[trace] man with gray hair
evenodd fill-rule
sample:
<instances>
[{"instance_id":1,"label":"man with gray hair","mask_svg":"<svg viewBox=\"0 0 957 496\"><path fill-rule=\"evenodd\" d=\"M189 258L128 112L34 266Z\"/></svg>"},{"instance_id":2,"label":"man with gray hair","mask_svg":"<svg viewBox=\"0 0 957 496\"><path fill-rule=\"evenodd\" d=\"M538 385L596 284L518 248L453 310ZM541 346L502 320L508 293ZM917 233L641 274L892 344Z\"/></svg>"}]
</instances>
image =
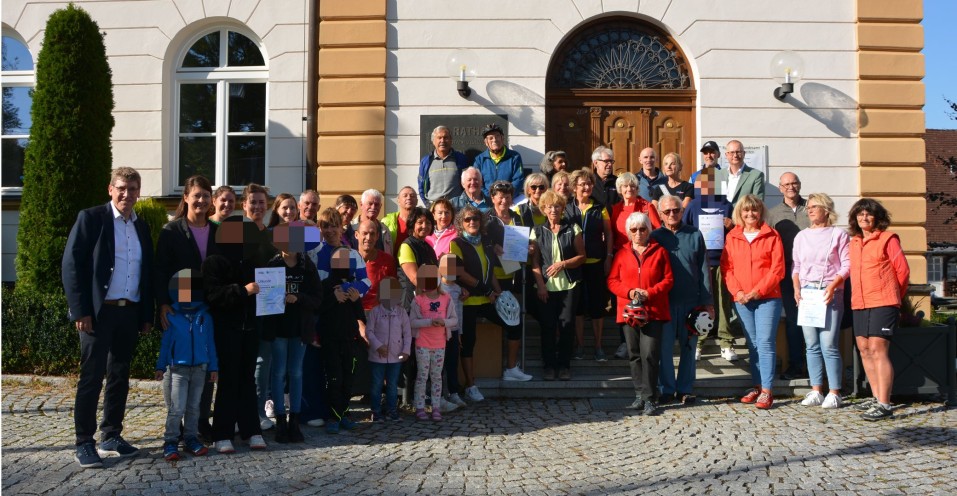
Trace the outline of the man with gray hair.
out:
<instances>
[{"instance_id":1,"label":"man with gray hair","mask_svg":"<svg viewBox=\"0 0 957 496\"><path fill-rule=\"evenodd\" d=\"M594 175L594 187L592 196L602 203L610 213L614 204L618 203L620 199L616 186L617 176L613 175L615 161L614 158L614 150L605 146L599 146L593 152L591 156L592 160L592 168Z\"/></svg>"},{"instance_id":2,"label":"man with gray hair","mask_svg":"<svg viewBox=\"0 0 957 496\"><path fill-rule=\"evenodd\" d=\"M449 129L443 125L439 125L431 132L431 138L434 148L433 153L425 156L420 160L418 175L418 193L421 200L426 207L430 206L432 202L440 198L453 199L462 194L461 173L468 165L466 156L452 148L452 135Z\"/></svg>"},{"instance_id":3,"label":"man with gray hair","mask_svg":"<svg viewBox=\"0 0 957 496\"><path fill-rule=\"evenodd\" d=\"M374 222L378 226L379 234L379 238L376 244L376 248L390 254L393 254L392 245L392 237L388 227L381 223L377 218L381 212L384 201L384 196L378 190L372 189L366 189L361 196L358 214L353 222L353 231L357 230L360 223L364 220L369 220Z\"/></svg>"}]
</instances>

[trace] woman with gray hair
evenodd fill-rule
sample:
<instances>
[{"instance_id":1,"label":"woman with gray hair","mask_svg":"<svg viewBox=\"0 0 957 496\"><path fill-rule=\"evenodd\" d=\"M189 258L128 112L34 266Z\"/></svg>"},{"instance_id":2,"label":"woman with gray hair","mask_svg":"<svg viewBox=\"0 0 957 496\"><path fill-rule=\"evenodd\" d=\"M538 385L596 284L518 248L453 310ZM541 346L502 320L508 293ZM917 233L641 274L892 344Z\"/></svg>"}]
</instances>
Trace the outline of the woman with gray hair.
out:
<instances>
[{"instance_id":1,"label":"woman with gray hair","mask_svg":"<svg viewBox=\"0 0 957 496\"><path fill-rule=\"evenodd\" d=\"M546 218L539 208L539 200L544 192L549 189L550 182L546 175L540 172L531 174L526 177L524 184L524 192L527 199L527 202L518 205L512 209L521 217L521 225L530 228L542 225L546 222Z\"/></svg>"},{"instance_id":2,"label":"woman with gray hair","mask_svg":"<svg viewBox=\"0 0 957 496\"><path fill-rule=\"evenodd\" d=\"M630 172L625 172L616 179L616 190L623 200L614 205L611 212L611 223L613 231L615 250L620 249L630 243L630 237L625 225L626 220L632 213L637 212L645 213L655 228L661 227L661 222L657 210L654 206L639 195L639 182L637 176Z\"/></svg>"},{"instance_id":3,"label":"woman with gray hair","mask_svg":"<svg viewBox=\"0 0 957 496\"><path fill-rule=\"evenodd\" d=\"M565 152L560 150L555 151L550 151L546 152L540 164L540 171L545 174L549 181L550 182L554 173L561 171L567 171L567 157Z\"/></svg>"},{"instance_id":4,"label":"woman with gray hair","mask_svg":"<svg viewBox=\"0 0 957 496\"><path fill-rule=\"evenodd\" d=\"M636 212L629 215L625 223L626 229L630 236L630 243L618 251L613 260L610 274L607 279L608 287L617 297L618 306L617 323L623 324L628 351L628 356L636 398L629 408L638 410L647 415L655 415L658 411L658 380L662 330L664 322L670 320L670 311L668 295L674 283L668 252L651 238L651 221L645 213ZM622 310L628 310L628 316L623 315Z\"/></svg>"}]
</instances>

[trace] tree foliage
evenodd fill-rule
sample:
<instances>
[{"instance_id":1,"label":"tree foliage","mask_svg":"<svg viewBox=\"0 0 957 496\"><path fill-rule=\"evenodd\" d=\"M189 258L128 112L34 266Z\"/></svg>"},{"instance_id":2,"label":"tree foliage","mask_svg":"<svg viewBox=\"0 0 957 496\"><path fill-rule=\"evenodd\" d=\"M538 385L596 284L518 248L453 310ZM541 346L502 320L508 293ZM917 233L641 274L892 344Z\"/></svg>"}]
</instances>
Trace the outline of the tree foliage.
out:
<instances>
[{"instance_id":1,"label":"tree foliage","mask_svg":"<svg viewBox=\"0 0 957 496\"><path fill-rule=\"evenodd\" d=\"M42 47L36 62L36 84L33 97L31 134L25 157L23 193L19 219L17 266L18 285L25 285L44 292L62 291L60 263L68 234L79 210L107 201L107 187L112 168L111 133L114 123L112 112L114 105L111 75L102 34L97 25L85 11L71 4L67 8L55 11L48 20Z\"/></svg>"},{"instance_id":2,"label":"tree foliage","mask_svg":"<svg viewBox=\"0 0 957 496\"><path fill-rule=\"evenodd\" d=\"M957 157L953 156L947 157L936 157L937 165L946 168L952 180L947 184L943 185L939 184L935 186L943 189L935 191L927 191L925 196L927 200L935 204L932 211L941 211L950 212L944 223L949 224L957 222L957 196L953 192L957 187ZM957 102L950 101L945 99L953 112L949 113L951 119L957 120Z\"/></svg>"}]
</instances>

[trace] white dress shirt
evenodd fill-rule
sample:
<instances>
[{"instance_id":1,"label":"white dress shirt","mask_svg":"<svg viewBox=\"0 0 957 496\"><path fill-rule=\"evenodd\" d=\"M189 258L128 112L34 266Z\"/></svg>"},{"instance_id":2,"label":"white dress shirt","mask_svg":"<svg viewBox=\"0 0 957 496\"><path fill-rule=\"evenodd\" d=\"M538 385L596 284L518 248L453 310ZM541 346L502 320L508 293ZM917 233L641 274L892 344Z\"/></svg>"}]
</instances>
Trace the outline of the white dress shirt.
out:
<instances>
[{"instance_id":1,"label":"white dress shirt","mask_svg":"<svg viewBox=\"0 0 957 496\"><path fill-rule=\"evenodd\" d=\"M135 302L140 301L140 285L142 258L142 249L134 223L137 217L134 211L129 220L125 220L120 212L112 202L110 202L113 214L114 240L114 267L105 299L110 300L126 299Z\"/></svg>"}]
</instances>

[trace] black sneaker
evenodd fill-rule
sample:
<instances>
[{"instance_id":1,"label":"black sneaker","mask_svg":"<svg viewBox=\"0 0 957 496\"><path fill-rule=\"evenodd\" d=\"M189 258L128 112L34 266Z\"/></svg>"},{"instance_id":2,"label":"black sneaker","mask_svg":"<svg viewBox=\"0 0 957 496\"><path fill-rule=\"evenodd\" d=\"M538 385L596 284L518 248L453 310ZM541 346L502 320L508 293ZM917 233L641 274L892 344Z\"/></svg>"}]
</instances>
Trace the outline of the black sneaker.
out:
<instances>
[{"instance_id":1,"label":"black sneaker","mask_svg":"<svg viewBox=\"0 0 957 496\"><path fill-rule=\"evenodd\" d=\"M861 418L870 421L875 421L891 417L893 415L891 410L884 407L878 403L875 403L869 410L861 414Z\"/></svg>"},{"instance_id":2,"label":"black sneaker","mask_svg":"<svg viewBox=\"0 0 957 496\"><path fill-rule=\"evenodd\" d=\"M128 443L120 436L115 436L101 442L97 451L101 454L117 454L122 457L135 456L140 451Z\"/></svg>"},{"instance_id":3,"label":"black sneaker","mask_svg":"<svg viewBox=\"0 0 957 496\"><path fill-rule=\"evenodd\" d=\"M642 411L642 415L647 416L656 416L659 412L658 406L655 402L651 401L645 401L644 407Z\"/></svg>"},{"instance_id":4,"label":"black sneaker","mask_svg":"<svg viewBox=\"0 0 957 496\"><path fill-rule=\"evenodd\" d=\"M861 412L865 412L871 409L877 403L873 398L869 398L853 405L853 408Z\"/></svg>"},{"instance_id":5,"label":"black sneaker","mask_svg":"<svg viewBox=\"0 0 957 496\"><path fill-rule=\"evenodd\" d=\"M676 399L675 394L664 394L659 397L659 403L662 405L673 403Z\"/></svg>"},{"instance_id":6,"label":"black sneaker","mask_svg":"<svg viewBox=\"0 0 957 496\"><path fill-rule=\"evenodd\" d=\"M75 460L79 463L82 468L101 468L104 466L101 458L97 452L94 442L88 442L76 446Z\"/></svg>"},{"instance_id":7,"label":"black sneaker","mask_svg":"<svg viewBox=\"0 0 957 496\"><path fill-rule=\"evenodd\" d=\"M641 397L636 397L636 398L633 403L628 406L626 406L626 409L637 410L643 410L645 407L645 401L640 398Z\"/></svg>"}]
</instances>

